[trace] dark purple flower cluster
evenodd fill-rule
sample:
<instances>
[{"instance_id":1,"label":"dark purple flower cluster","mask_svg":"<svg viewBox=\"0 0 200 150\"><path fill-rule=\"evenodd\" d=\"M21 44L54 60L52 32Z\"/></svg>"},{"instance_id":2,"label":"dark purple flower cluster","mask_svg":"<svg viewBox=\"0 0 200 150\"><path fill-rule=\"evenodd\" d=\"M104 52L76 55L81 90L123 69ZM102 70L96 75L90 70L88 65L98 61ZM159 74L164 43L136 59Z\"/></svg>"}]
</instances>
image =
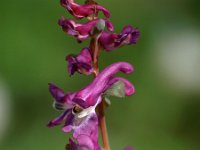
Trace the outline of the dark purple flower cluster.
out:
<instances>
[{"instance_id":1,"label":"dark purple flower cluster","mask_svg":"<svg viewBox=\"0 0 200 150\"><path fill-rule=\"evenodd\" d=\"M106 98L110 96L122 97L126 96L130 96L135 93L135 88L129 81L124 78L115 76L119 71L128 74L132 73L133 69L132 65L126 62L118 62L112 64L96 75L94 79L90 84L78 91L65 93L62 89L53 84L49 84L49 90L54 99L53 105L56 110L63 111L62 114L48 123L48 127L52 127L57 125L64 124L62 131L67 132L72 132L74 137L69 139L69 143L65 148L69 150L102 150L98 143L98 116L96 112L96 107ZM107 19L110 17L109 11L92 0L87 0L85 4L81 5L74 2L74 0L61 0L61 5L71 14L77 19L87 18L89 22L81 24L63 17L58 22L59 24L66 33L75 37L79 43L97 34L98 49L103 49L107 51L111 51L124 45L136 44L140 35L139 31L131 26L125 26L120 34L113 33L114 28L113 27L112 22L106 19L99 19L98 14L101 10ZM76 72L87 75L95 74L94 59L94 51L91 45L90 47L83 48L78 55L69 55L65 58L68 63L68 71L71 76ZM125 150L132 150L128 146ZM108 31L104 30L105 25Z\"/></svg>"}]
</instances>

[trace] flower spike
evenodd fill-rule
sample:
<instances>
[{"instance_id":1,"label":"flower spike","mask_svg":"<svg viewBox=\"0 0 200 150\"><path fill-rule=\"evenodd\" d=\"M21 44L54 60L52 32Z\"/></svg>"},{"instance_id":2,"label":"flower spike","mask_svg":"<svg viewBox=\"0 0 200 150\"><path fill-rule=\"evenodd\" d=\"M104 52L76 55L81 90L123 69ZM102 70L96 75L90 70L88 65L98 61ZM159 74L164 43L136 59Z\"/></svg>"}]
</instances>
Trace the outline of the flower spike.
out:
<instances>
[{"instance_id":1,"label":"flower spike","mask_svg":"<svg viewBox=\"0 0 200 150\"><path fill-rule=\"evenodd\" d=\"M76 72L87 75L93 74L94 78L93 81L81 89L75 92L69 92L65 93L61 88L51 83L49 85L49 91L53 98L53 107L62 114L48 122L48 127L52 127L63 124L62 131L66 133L72 132L73 137L69 139L69 144L66 145L65 150L110 150L105 119L105 110L110 104L110 96L122 98L126 96L130 96L135 93L135 89L132 83L125 78L116 76L119 71L125 74L129 74L133 72L133 66L126 62L117 62L110 65L101 71L100 71L98 62L101 48L108 52L115 50L117 48L127 45L136 44L140 36L139 30L129 25L124 27L121 33L114 33L114 28L111 21L107 20L110 16L110 12L105 8L93 0L85 0L85 4L79 4L74 1L76 0L60 0L60 4L76 19L86 18L89 21L82 23L78 23L73 20L62 17L57 21L63 31L72 36L80 43L89 38L90 38L90 45L84 48L76 55L71 54L66 57L68 64L67 69L71 77ZM101 130L103 147L100 146L98 142L98 126ZM103 18L98 18L99 11L103 13L105 17ZM127 147L123 150L134 150L130 147Z\"/></svg>"}]
</instances>

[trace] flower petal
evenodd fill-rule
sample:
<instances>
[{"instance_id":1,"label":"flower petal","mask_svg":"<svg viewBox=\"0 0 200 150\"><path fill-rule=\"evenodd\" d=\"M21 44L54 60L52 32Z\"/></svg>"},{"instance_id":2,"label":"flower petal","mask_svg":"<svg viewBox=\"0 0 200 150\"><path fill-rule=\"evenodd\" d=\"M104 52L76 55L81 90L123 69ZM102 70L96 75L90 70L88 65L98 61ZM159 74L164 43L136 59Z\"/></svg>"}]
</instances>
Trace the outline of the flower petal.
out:
<instances>
[{"instance_id":1,"label":"flower petal","mask_svg":"<svg viewBox=\"0 0 200 150\"><path fill-rule=\"evenodd\" d=\"M70 35L71 35L77 38L78 41L81 42L89 37L93 29L100 19L96 19L89 21L86 23L82 24L76 23L76 22L72 20L66 19L63 17L60 20L59 18L58 24L62 27L63 31L64 31ZM112 23L110 21L103 19L104 20L108 30L110 31L114 31L112 30L114 29Z\"/></svg>"},{"instance_id":2,"label":"flower petal","mask_svg":"<svg viewBox=\"0 0 200 150\"><path fill-rule=\"evenodd\" d=\"M65 95L63 91L55 85L51 83L49 83L49 90L51 94L55 99L57 102L62 102L63 98Z\"/></svg>"},{"instance_id":3,"label":"flower petal","mask_svg":"<svg viewBox=\"0 0 200 150\"><path fill-rule=\"evenodd\" d=\"M94 106L97 102L97 101L101 95L102 94L106 91L108 87L106 86L109 84L110 80L112 80L114 75L118 72L120 71L126 74L132 73L133 69L132 65L126 62L119 62L111 65L104 69L93 81L93 82L78 92L76 94L73 100L72 101L80 101L81 102L80 105L81 107L86 108L90 106ZM84 104L83 102L84 100L85 102Z\"/></svg>"},{"instance_id":4,"label":"flower petal","mask_svg":"<svg viewBox=\"0 0 200 150\"><path fill-rule=\"evenodd\" d=\"M90 137L95 148L94 148L95 150L100 149L99 145L98 144L98 118L95 112L93 113L91 113L90 116L89 115L87 119L85 119L85 122L81 124L78 128L74 129L74 133L73 134L74 138L75 138L80 142L78 139L81 135L85 135L89 137Z\"/></svg>"},{"instance_id":5,"label":"flower petal","mask_svg":"<svg viewBox=\"0 0 200 150\"><path fill-rule=\"evenodd\" d=\"M47 126L49 127L53 127L60 124L66 119L69 114L69 110L66 110L63 114L56 118L50 121Z\"/></svg>"},{"instance_id":6,"label":"flower petal","mask_svg":"<svg viewBox=\"0 0 200 150\"><path fill-rule=\"evenodd\" d=\"M89 115L82 118L78 118L75 114L69 114L67 119L65 125L62 130L65 132L71 132L69 131L73 130L73 137L78 140L79 146L83 144L84 143L82 138L79 138L83 135L89 137L91 141L90 144L87 143L86 145L89 145L89 147L91 147L91 145L94 145L95 149L99 148L98 141L98 120L97 116L95 112L93 112L89 114ZM92 148L91 150L93 150Z\"/></svg>"},{"instance_id":7,"label":"flower petal","mask_svg":"<svg viewBox=\"0 0 200 150\"><path fill-rule=\"evenodd\" d=\"M99 11L102 11L104 15L105 15L107 19L108 17L109 19L110 15L109 11L105 8L99 5L95 4L88 4L80 5L74 2L74 0L60 0L61 5L69 11L74 17L78 19L82 19L82 18L90 16L94 14L96 14L97 15Z\"/></svg>"},{"instance_id":8,"label":"flower petal","mask_svg":"<svg viewBox=\"0 0 200 150\"><path fill-rule=\"evenodd\" d=\"M78 142L78 150L96 150L95 147L94 143L93 142L89 136L85 135L80 135L76 138Z\"/></svg>"},{"instance_id":9,"label":"flower petal","mask_svg":"<svg viewBox=\"0 0 200 150\"><path fill-rule=\"evenodd\" d=\"M65 121L65 125L64 126L62 129L63 132L70 132L73 128L73 124L75 117L72 113L72 108L69 112L69 114L66 119Z\"/></svg>"},{"instance_id":10,"label":"flower petal","mask_svg":"<svg viewBox=\"0 0 200 150\"><path fill-rule=\"evenodd\" d=\"M70 55L67 56L66 59L68 62L68 73L69 71L70 75L73 75L76 71L82 74L84 74L88 75L92 73L93 72L92 61L92 57L90 51L90 49L89 48L85 48L81 50L80 54L76 56Z\"/></svg>"},{"instance_id":11,"label":"flower petal","mask_svg":"<svg viewBox=\"0 0 200 150\"><path fill-rule=\"evenodd\" d=\"M69 143L66 148L66 150L101 150L99 144L98 146L98 142L96 146L96 143L93 143L92 139L90 139L92 138L86 135L80 135L76 138L77 142L76 144L70 137L69 142Z\"/></svg>"},{"instance_id":12,"label":"flower petal","mask_svg":"<svg viewBox=\"0 0 200 150\"><path fill-rule=\"evenodd\" d=\"M87 118L87 119L83 120L86 121L77 128L74 129L76 129L73 135L74 135L75 138L79 136L80 134L84 134L92 137L97 137L98 120L97 116L95 112L91 113Z\"/></svg>"},{"instance_id":13,"label":"flower petal","mask_svg":"<svg viewBox=\"0 0 200 150\"><path fill-rule=\"evenodd\" d=\"M111 51L115 49L124 45L136 44L136 43L138 40L140 36L140 34L139 30L134 28L131 26L125 26L120 34L104 32L102 33L100 39L99 37L99 42L102 48L106 50L107 51Z\"/></svg>"},{"instance_id":14,"label":"flower petal","mask_svg":"<svg viewBox=\"0 0 200 150\"><path fill-rule=\"evenodd\" d=\"M49 90L51 94L54 98L55 102L54 100L53 107L58 110L59 110L63 108L64 109L71 108L73 103L72 100L74 97L76 93L67 93L65 94L60 88L55 85L51 83L49 83Z\"/></svg>"},{"instance_id":15,"label":"flower petal","mask_svg":"<svg viewBox=\"0 0 200 150\"><path fill-rule=\"evenodd\" d=\"M66 150L78 150L77 145L70 137L69 140L69 144L66 145Z\"/></svg>"}]
</instances>

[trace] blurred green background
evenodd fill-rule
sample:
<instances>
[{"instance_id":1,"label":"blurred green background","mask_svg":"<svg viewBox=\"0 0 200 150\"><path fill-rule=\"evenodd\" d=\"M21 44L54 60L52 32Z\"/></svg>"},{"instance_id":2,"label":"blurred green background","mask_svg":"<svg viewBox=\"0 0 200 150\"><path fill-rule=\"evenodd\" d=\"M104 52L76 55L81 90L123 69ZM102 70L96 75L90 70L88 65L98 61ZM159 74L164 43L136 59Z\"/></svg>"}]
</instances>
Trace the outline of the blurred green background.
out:
<instances>
[{"instance_id":1,"label":"blurred green background","mask_svg":"<svg viewBox=\"0 0 200 150\"><path fill-rule=\"evenodd\" d=\"M102 0L98 2L109 9L111 13L111 20L115 26L115 32L120 32L124 25L131 24L141 30L141 37L139 43L133 46L125 46L110 53L102 52L100 59L100 65L101 69L110 64L117 61L127 61L133 64L135 68L135 72L131 75L124 76L133 82L136 88L136 95L124 99L112 98L112 106L106 111L107 123L112 150L120 150L127 145L131 145L137 150L200 150L200 18L200 0ZM21 0L17 1L0 1L0 55L0 150L62 150L67 142L68 135L61 132L60 126L50 129L46 127L47 122L59 114L52 109L52 98L49 93L47 83L52 82L63 88L66 91L76 91L88 84L93 78L77 74L70 78L66 71L66 67L65 56L71 53L77 54L82 48L88 45L89 41L86 41L81 44L77 44L74 38L65 34L57 24L57 20L63 15L70 18L72 17L60 5L58 0ZM76 2L84 2L80 0Z\"/></svg>"}]
</instances>

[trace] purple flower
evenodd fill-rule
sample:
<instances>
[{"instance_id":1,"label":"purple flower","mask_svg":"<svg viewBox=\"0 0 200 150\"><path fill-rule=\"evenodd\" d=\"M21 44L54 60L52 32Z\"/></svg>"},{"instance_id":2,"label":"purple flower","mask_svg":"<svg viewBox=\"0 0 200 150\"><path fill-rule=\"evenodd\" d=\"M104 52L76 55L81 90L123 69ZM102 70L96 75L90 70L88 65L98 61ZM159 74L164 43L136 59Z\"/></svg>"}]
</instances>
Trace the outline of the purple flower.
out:
<instances>
[{"instance_id":1,"label":"purple flower","mask_svg":"<svg viewBox=\"0 0 200 150\"><path fill-rule=\"evenodd\" d=\"M98 142L98 119L95 110L96 105L92 107L85 109L83 109L72 102L75 93L70 93L64 94L63 91L56 86L52 84L49 84L49 89L51 93L55 100L54 105L54 107L58 110L64 110L64 113L62 114L58 117L52 120L48 123L48 127L52 127L60 124L65 121L64 125L65 124L62 130L65 132L70 132L71 130L75 131L73 132L73 136L78 142L78 144L74 143L71 139L70 142L70 148L73 150L100 150L100 148ZM64 108L65 109L60 109L60 108Z\"/></svg>"},{"instance_id":2,"label":"purple flower","mask_svg":"<svg viewBox=\"0 0 200 150\"><path fill-rule=\"evenodd\" d=\"M66 19L63 17L60 19L59 19L58 23L67 34L68 32L68 34L73 36L76 37L78 42L81 42L86 39L90 36L92 31L94 27L98 22L101 19L96 19L89 21L86 23L82 24L76 23L76 22L72 20ZM113 26L111 22L107 20L104 20L108 30L111 31L113 31Z\"/></svg>"},{"instance_id":3,"label":"purple flower","mask_svg":"<svg viewBox=\"0 0 200 150\"><path fill-rule=\"evenodd\" d=\"M50 126L53 126L59 124L64 120L65 120L67 115L73 116L75 113L78 118L83 118L86 116L95 112L95 107L99 104L101 100L101 96L111 89L114 85L120 81L124 86L123 91L124 91L124 95L128 96L132 95L135 91L134 86L127 80L123 78L119 77L115 77L115 74L120 71L127 74L132 73L133 69L132 65L126 62L119 62L117 63L112 64L103 70L93 81L93 82L81 90L77 92L64 94L64 93L61 89L56 86L52 84L49 84L49 90L55 100L54 107L59 110L66 110L60 117L51 121ZM73 117L72 118L68 117L67 125L68 124L72 124L70 123Z\"/></svg>"},{"instance_id":4,"label":"purple flower","mask_svg":"<svg viewBox=\"0 0 200 150\"><path fill-rule=\"evenodd\" d=\"M81 19L85 17L90 17L91 15L95 15L97 16L99 11L102 11L106 17L107 18L111 17L110 16L110 14L108 10L101 6L97 4L91 4L93 3L88 4L80 5L74 2L74 0L60 0L61 5L69 11L71 15L72 14L76 19Z\"/></svg>"},{"instance_id":5,"label":"purple flower","mask_svg":"<svg viewBox=\"0 0 200 150\"><path fill-rule=\"evenodd\" d=\"M93 82L81 90L77 92L64 94L62 90L53 84L49 84L49 88L50 92L55 99L54 106L57 110L64 110L63 114L49 122L48 126L51 127L58 125L65 121L64 126L62 129L64 132L68 132L73 131L73 136L77 139L82 135L86 135L91 138L95 150L99 150L98 141L98 119L96 114L95 109L102 99L102 96L105 94L116 96L122 96L115 91L119 91L115 88L116 86L118 90L119 85L124 85L120 87L120 91L123 91L124 95L128 96L132 95L135 91L133 85L127 80L123 78L119 77L115 77L115 74L120 71L126 74L132 73L133 69L132 65L126 62L119 62L110 65L101 72L93 81Z\"/></svg>"},{"instance_id":6,"label":"purple flower","mask_svg":"<svg viewBox=\"0 0 200 150\"><path fill-rule=\"evenodd\" d=\"M93 82L78 92L76 94L73 100L73 101L81 106L81 107L86 108L91 107L89 106L94 106L104 93L115 84L120 81L120 82L124 84L124 88L123 90L125 95L128 96L132 95L135 91L134 86L127 80L123 78L115 77L115 74L120 71L126 74L129 74L134 71L132 65L126 62L118 62L113 64L112 64L103 70L93 81Z\"/></svg>"},{"instance_id":7,"label":"purple flower","mask_svg":"<svg viewBox=\"0 0 200 150\"><path fill-rule=\"evenodd\" d=\"M99 37L99 42L102 48L106 50L107 51L111 51L115 49L124 45L136 44L137 40L138 41L140 34L139 30L134 28L131 26L125 26L120 34L104 32L102 33L100 39Z\"/></svg>"},{"instance_id":8,"label":"purple flower","mask_svg":"<svg viewBox=\"0 0 200 150\"><path fill-rule=\"evenodd\" d=\"M80 106L73 102L74 97L77 93L70 93L64 94L64 93L61 89L56 86L52 84L49 84L49 90L52 95L54 98L54 105L53 105L55 109L64 111L60 116L52 120L48 123L48 127L53 127L57 125L59 125L64 122L64 127L61 129L65 132L69 132L73 130L73 134L74 138L79 139L81 135L85 135L89 137L90 137L94 147L99 148L98 141L98 119L95 110L96 107L100 101L93 106L89 107L85 109L81 108Z\"/></svg>"},{"instance_id":9,"label":"purple flower","mask_svg":"<svg viewBox=\"0 0 200 150\"><path fill-rule=\"evenodd\" d=\"M52 127L60 124L65 120L67 119L67 117L72 109L73 108L73 104L71 100L72 100L75 94L76 93L69 93L65 94L62 90L55 85L53 84L49 84L49 90L54 99L53 107L57 110L60 111L64 111L64 113L63 113L58 117L52 120L48 123L48 127Z\"/></svg>"},{"instance_id":10,"label":"purple flower","mask_svg":"<svg viewBox=\"0 0 200 150\"><path fill-rule=\"evenodd\" d=\"M92 57L90 51L90 49L89 48L85 48L81 50L80 54L76 56L74 55L68 55L66 58L66 59L68 62L68 72L71 74L69 75L73 75L76 71L82 74L84 74L88 75L92 73L93 72L92 61Z\"/></svg>"}]
</instances>

